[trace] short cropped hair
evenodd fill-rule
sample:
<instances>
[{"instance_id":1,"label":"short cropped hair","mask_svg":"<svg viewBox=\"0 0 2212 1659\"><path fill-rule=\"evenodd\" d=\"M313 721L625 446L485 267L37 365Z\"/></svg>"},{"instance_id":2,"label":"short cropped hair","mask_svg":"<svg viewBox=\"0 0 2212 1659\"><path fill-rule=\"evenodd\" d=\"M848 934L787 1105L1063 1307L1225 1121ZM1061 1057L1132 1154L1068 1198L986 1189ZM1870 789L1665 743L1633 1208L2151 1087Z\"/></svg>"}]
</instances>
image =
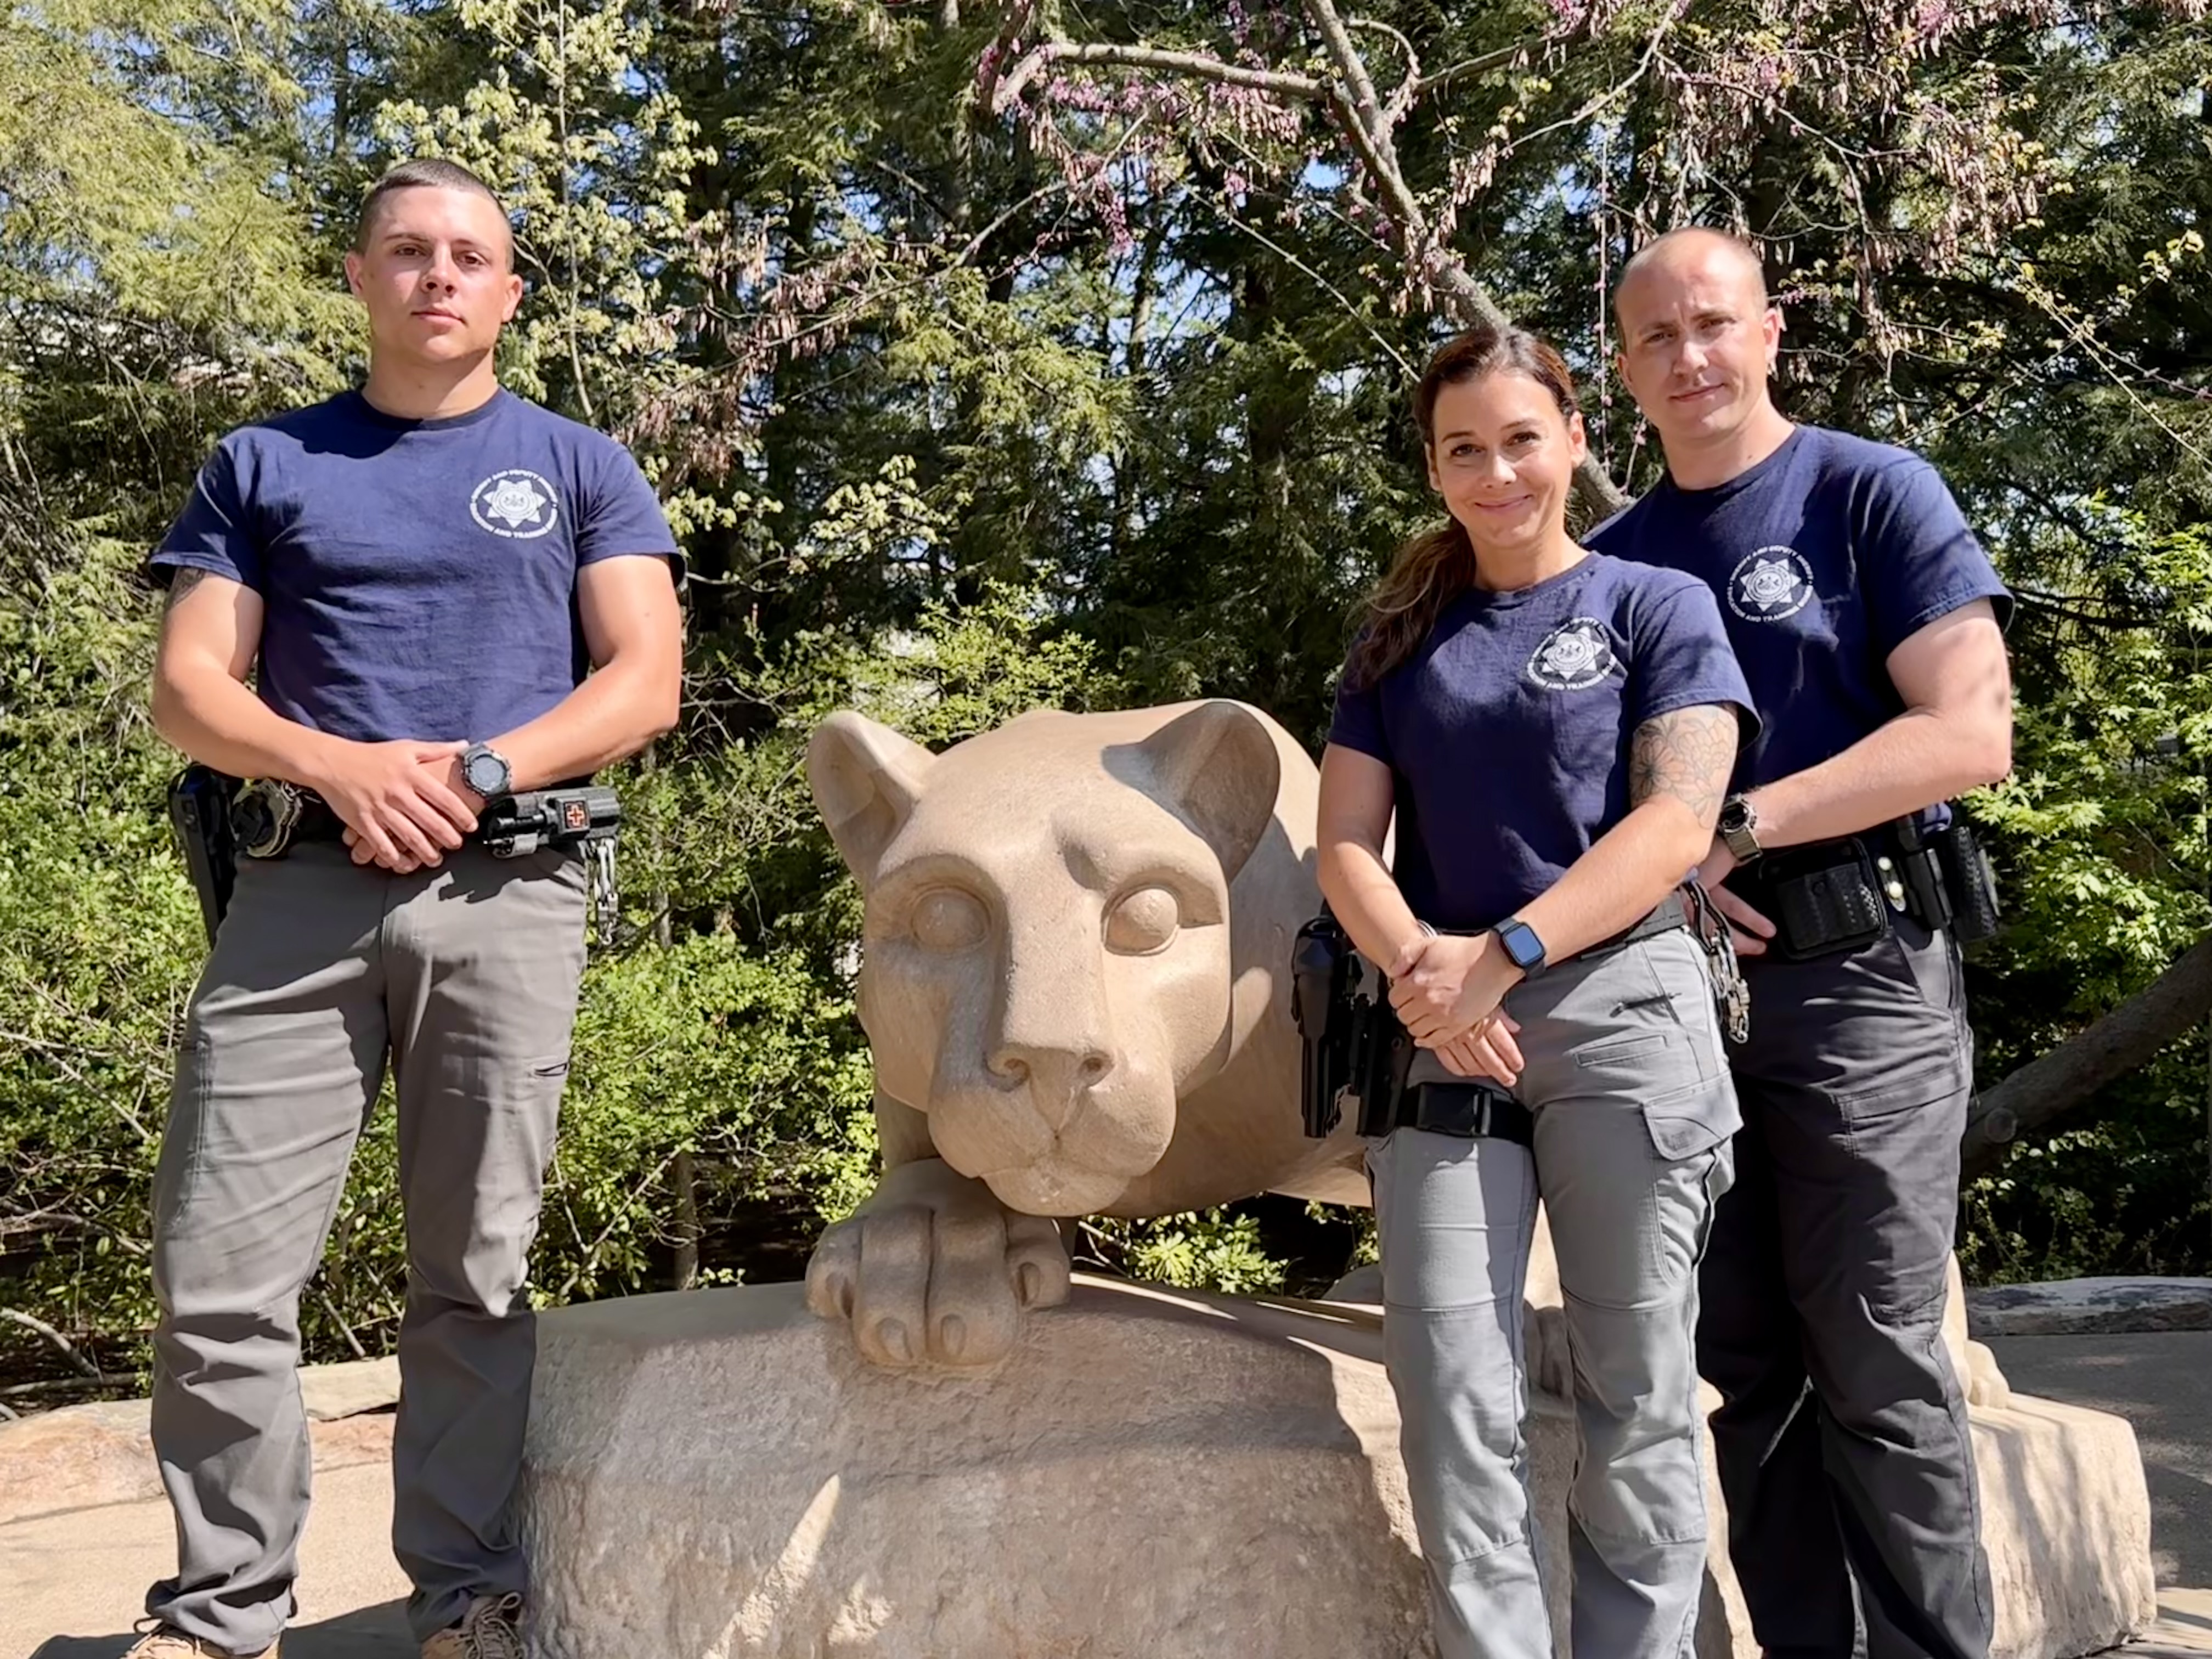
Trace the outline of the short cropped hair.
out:
<instances>
[{"instance_id":1,"label":"short cropped hair","mask_svg":"<svg viewBox=\"0 0 2212 1659\"><path fill-rule=\"evenodd\" d=\"M410 188L428 187L457 190L481 196L498 209L503 221L507 219L507 211L495 192L477 173L459 163L442 158L430 157L407 161L392 167L374 182L363 198L353 251L366 253L383 198L397 191ZM510 231L508 262L513 263L512 235Z\"/></svg>"},{"instance_id":2,"label":"short cropped hair","mask_svg":"<svg viewBox=\"0 0 2212 1659\"><path fill-rule=\"evenodd\" d=\"M1767 299L1763 262L1758 251L1747 240L1729 232L1709 227L1691 225L1676 228L1661 234L1638 248L1623 267L1615 284L1615 298L1638 272L1658 260L1669 246L1686 240L1701 240L1719 244L1740 259L1757 283L1762 303Z\"/></svg>"}]
</instances>

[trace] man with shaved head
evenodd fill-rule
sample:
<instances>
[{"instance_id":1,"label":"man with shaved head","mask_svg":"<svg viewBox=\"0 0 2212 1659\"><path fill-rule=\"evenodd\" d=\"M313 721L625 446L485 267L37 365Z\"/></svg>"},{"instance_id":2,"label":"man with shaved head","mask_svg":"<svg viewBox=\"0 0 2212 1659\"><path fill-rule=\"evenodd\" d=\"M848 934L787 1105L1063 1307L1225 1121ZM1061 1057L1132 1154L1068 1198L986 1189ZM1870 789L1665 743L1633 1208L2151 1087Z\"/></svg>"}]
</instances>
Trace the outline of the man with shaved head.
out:
<instances>
[{"instance_id":1,"label":"man with shaved head","mask_svg":"<svg viewBox=\"0 0 2212 1659\"><path fill-rule=\"evenodd\" d=\"M1701 1276L1699 1367L1723 1399L1711 1424L1735 1563L1758 1639L1771 1659L1984 1658L1994 1620L1962 1391L1940 1337L1972 1060L1955 935L1986 878L1948 805L1959 793L1999 779L2010 769L2010 684L2002 633L2011 601L1939 476L1912 453L1788 420L1768 392L1783 326L1753 250L1731 235L1687 228L1656 239L1628 262L1616 295L1622 374L1663 447L1667 474L1644 498L1586 538L1603 552L1694 572L1714 587L1763 726L1744 751L1702 877L1733 925L1752 989L1749 1037L1730 1053L1745 1123L1736 1139L1736 1187L1718 1204Z\"/></svg>"}]
</instances>

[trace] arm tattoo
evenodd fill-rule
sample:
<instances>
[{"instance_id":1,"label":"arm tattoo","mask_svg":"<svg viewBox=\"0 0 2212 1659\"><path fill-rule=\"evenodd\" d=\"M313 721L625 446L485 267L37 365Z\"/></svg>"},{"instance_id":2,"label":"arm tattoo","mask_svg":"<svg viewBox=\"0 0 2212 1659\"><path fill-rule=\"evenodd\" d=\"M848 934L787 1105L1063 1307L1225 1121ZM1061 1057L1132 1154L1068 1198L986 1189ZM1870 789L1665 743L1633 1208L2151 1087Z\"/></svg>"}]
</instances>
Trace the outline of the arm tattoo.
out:
<instances>
[{"instance_id":1,"label":"arm tattoo","mask_svg":"<svg viewBox=\"0 0 2212 1659\"><path fill-rule=\"evenodd\" d=\"M170 583L165 609L173 609L210 573L195 567L180 567L174 573Z\"/></svg>"},{"instance_id":2,"label":"arm tattoo","mask_svg":"<svg viewBox=\"0 0 2212 1659\"><path fill-rule=\"evenodd\" d=\"M1674 710L1643 723L1632 736L1630 765L1630 799L1632 806L1662 795L1679 799L1710 829L1723 801L1737 753L1740 734L1735 710L1721 705L1697 705Z\"/></svg>"}]
</instances>

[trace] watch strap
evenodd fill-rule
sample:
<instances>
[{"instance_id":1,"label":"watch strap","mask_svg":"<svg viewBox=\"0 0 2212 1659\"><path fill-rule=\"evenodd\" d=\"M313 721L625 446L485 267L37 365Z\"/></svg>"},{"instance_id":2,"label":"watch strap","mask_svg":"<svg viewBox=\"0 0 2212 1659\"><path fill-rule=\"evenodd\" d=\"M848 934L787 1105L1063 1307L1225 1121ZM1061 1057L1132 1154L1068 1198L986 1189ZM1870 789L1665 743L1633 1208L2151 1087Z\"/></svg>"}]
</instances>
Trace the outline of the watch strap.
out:
<instances>
[{"instance_id":1,"label":"watch strap","mask_svg":"<svg viewBox=\"0 0 2212 1659\"><path fill-rule=\"evenodd\" d=\"M1547 954L1540 934L1516 915L1498 923L1491 930L1498 939L1509 958L1522 973L1524 979L1534 979L1549 965ZM1522 953L1516 951L1510 936L1516 933L1524 935L1535 947L1533 960L1524 960Z\"/></svg>"},{"instance_id":2,"label":"watch strap","mask_svg":"<svg viewBox=\"0 0 2212 1659\"><path fill-rule=\"evenodd\" d=\"M1759 859L1765 850L1757 838L1758 813L1747 799L1741 795L1729 798L1723 805L1717 827L1721 838L1739 866L1747 865Z\"/></svg>"}]
</instances>

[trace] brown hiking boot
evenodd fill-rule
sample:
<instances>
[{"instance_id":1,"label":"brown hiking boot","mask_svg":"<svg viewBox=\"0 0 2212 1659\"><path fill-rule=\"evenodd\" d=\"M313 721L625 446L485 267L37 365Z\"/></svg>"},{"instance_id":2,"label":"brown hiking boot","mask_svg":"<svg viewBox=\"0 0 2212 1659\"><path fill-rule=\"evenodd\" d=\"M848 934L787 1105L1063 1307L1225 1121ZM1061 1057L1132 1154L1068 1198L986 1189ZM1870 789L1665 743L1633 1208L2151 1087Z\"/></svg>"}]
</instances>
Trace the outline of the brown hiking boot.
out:
<instances>
[{"instance_id":1,"label":"brown hiking boot","mask_svg":"<svg viewBox=\"0 0 2212 1659\"><path fill-rule=\"evenodd\" d=\"M459 1624L435 1633L422 1645L422 1659L524 1659L524 1649L515 1624L522 1607L521 1596L511 1594L502 1596L477 1596Z\"/></svg>"},{"instance_id":2,"label":"brown hiking boot","mask_svg":"<svg viewBox=\"0 0 2212 1659\"><path fill-rule=\"evenodd\" d=\"M239 1656L164 1624L145 1634L122 1656L120 1659L278 1659L278 1644L273 1643L258 1655Z\"/></svg>"}]
</instances>

